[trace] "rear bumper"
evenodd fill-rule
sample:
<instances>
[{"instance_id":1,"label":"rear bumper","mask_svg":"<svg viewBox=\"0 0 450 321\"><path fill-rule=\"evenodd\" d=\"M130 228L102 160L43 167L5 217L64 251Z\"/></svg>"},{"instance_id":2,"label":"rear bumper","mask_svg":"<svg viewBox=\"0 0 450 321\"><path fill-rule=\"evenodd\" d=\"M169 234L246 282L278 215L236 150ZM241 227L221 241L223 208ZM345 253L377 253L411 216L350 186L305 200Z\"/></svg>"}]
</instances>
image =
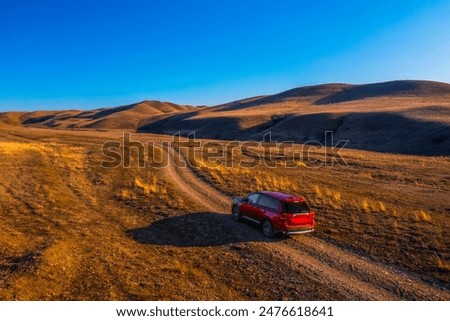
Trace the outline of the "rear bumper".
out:
<instances>
[{"instance_id":1,"label":"rear bumper","mask_svg":"<svg viewBox=\"0 0 450 321\"><path fill-rule=\"evenodd\" d=\"M296 229L281 231L285 234L292 235L298 234L302 234L309 233L314 231L314 227L310 228L298 229Z\"/></svg>"},{"instance_id":2,"label":"rear bumper","mask_svg":"<svg viewBox=\"0 0 450 321\"><path fill-rule=\"evenodd\" d=\"M275 226L275 230L282 233L287 234L300 234L309 233L314 231L314 224L310 225L294 225L280 224L277 226Z\"/></svg>"}]
</instances>

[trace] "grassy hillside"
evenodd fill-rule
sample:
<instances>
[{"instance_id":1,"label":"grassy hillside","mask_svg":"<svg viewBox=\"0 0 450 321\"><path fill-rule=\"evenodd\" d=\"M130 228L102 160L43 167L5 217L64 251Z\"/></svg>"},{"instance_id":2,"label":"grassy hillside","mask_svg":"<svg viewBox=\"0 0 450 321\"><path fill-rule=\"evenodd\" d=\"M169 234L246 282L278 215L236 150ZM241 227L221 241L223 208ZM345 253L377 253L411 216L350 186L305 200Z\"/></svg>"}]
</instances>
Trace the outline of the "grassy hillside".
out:
<instances>
[{"instance_id":1,"label":"grassy hillside","mask_svg":"<svg viewBox=\"0 0 450 321\"><path fill-rule=\"evenodd\" d=\"M62 111L41 111L26 113L4 113L0 114L0 122L17 125L39 127L62 128L73 128L106 129L125 129L134 131L138 128L141 121L156 116L186 111L196 107L179 105L167 102L153 101L144 101L140 103L111 108L107 108L85 111L74 110Z\"/></svg>"},{"instance_id":2,"label":"grassy hillside","mask_svg":"<svg viewBox=\"0 0 450 321\"><path fill-rule=\"evenodd\" d=\"M331 141L325 141L325 131L332 131L336 141L343 140L348 141L346 146L350 148L383 152L434 156L450 154L450 84L427 81L393 81L381 83L362 85L336 84L328 84L295 88L275 95L253 97L213 107L201 107L183 106L165 102L147 101L131 105L87 111L40 111L28 113L0 113L0 123L37 127L107 130L112 129L135 131L143 133L173 134L179 132L185 135L195 132L198 137L215 139L262 140L264 135L270 132L274 140L281 141L292 141L298 143L326 144L331 145Z\"/></svg>"},{"instance_id":3,"label":"grassy hillside","mask_svg":"<svg viewBox=\"0 0 450 321\"><path fill-rule=\"evenodd\" d=\"M276 95L254 98L247 101L240 101L187 113L142 122L138 132L144 132L172 134L178 132L185 134L195 132L198 137L219 139L262 140L264 135L271 131L272 138L278 141L293 141L297 143L331 143L325 141L325 131L332 131L336 141L347 140L347 147L351 148L393 153L399 153L421 155L450 155L450 85L441 83L418 81L397 81L386 83L363 85L332 84L297 88Z\"/></svg>"}]
</instances>

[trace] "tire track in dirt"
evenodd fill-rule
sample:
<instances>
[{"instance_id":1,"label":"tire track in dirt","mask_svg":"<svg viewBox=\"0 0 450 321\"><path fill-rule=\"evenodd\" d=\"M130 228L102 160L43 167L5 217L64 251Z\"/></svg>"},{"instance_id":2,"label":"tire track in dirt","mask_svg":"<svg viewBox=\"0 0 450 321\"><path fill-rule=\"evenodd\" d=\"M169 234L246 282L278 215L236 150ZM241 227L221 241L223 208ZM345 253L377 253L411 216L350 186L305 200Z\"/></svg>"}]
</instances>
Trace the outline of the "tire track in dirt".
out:
<instances>
[{"instance_id":1,"label":"tire track in dirt","mask_svg":"<svg viewBox=\"0 0 450 321\"><path fill-rule=\"evenodd\" d=\"M376 283L377 287L382 288L397 296L397 299L412 300L450 300L450 295L447 291L432 286L425 283L416 277L394 268L378 263L344 250L312 235L311 237L300 237L287 240L286 244L295 249L305 251L324 262L331 265L338 266L340 270L345 270L355 276L360 280L365 282Z\"/></svg>"},{"instance_id":2,"label":"tire track in dirt","mask_svg":"<svg viewBox=\"0 0 450 321\"><path fill-rule=\"evenodd\" d=\"M375 263L339 248L315 237L307 236L302 236L288 239L279 242L261 243L252 243L253 250L275 255L283 259L287 266L291 268L328 283L331 287L350 299L359 300L398 300L405 299L412 300L416 299L423 300L445 300L449 298L448 293L428 285L416 279L400 274L396 271L380 264ZM178 187L183 194L193 200L206 211L225 213L230 211L230 198L206 183L196 175L194 171L186 165L180 166L184 161L183 156L173 149L163 149L169 156L169 165L166 169L166 174L169 180ZM230 219L230 224L234 224L234 229L247 227L242 224L237 224ZM248 233L258 233L249 229Z\"/></svg>"},{"instance_id":3,"label":"tire track in dirt","mask_svg":"<svg viewBox=\"0 0 450 321\"><path fill-rule=\"evenodd\" d=\"M230 199L215 189L212 188L200 179L197 176L188 166L182 156L172 148L161 148L169 157L168 165L165 169L168 180L178 187L182 193L186 196L195 201L204 210L214 212L219 212L226 211L225 208L228 208L230 203ZM218 203L214 204L205 200L214 200Z\"/></svg>"}]
</instances>

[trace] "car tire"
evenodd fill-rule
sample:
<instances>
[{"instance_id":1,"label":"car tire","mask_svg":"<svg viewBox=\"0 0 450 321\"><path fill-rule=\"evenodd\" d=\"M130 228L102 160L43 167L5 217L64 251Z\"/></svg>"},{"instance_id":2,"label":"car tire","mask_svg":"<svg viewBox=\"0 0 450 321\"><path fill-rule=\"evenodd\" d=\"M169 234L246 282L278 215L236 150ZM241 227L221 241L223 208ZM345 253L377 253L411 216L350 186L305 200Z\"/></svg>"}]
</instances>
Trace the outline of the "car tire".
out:
<instances>
[{"instance_id":1,"label":"car tire","mask_svg":"<svg viewBox=\"0 0 450 321\"><path fill-rule=\"evenodd\" d=\"M268 220L264 220L262 223L262 232L264 236L269 238L273 238L275 234L273 228L273 227L270 221Z\"/></svg>"},{"instance_id":2,"label":"car tire","mask_svg":"<svg viewBox=\"0 0 450 321\"><path fill-rule=\"evenodd\" d=\"M234 205L232 208L232 217L235 221L239 221L241 219L241 215L240 212L239 207L238 205Z\"/></svg>"}]
</instances>

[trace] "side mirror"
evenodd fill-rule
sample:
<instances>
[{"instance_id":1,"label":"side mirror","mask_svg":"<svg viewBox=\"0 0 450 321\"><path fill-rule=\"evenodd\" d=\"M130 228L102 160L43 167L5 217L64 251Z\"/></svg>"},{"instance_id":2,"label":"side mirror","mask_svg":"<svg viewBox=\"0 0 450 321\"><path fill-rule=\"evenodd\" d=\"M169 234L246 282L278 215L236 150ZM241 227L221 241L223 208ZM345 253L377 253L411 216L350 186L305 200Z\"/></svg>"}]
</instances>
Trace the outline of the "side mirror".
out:
<instances>
[{"instance_id":1,"label":"side mirror","mask_svg":"<svg viewBox=\"0 0 450 321\"><path fill-rule=\"evenodd\" d=\"M249 199L246 197L245 197L241 199L241 202L244 203L249 203Z\"/></svg>"}]
</instances>

